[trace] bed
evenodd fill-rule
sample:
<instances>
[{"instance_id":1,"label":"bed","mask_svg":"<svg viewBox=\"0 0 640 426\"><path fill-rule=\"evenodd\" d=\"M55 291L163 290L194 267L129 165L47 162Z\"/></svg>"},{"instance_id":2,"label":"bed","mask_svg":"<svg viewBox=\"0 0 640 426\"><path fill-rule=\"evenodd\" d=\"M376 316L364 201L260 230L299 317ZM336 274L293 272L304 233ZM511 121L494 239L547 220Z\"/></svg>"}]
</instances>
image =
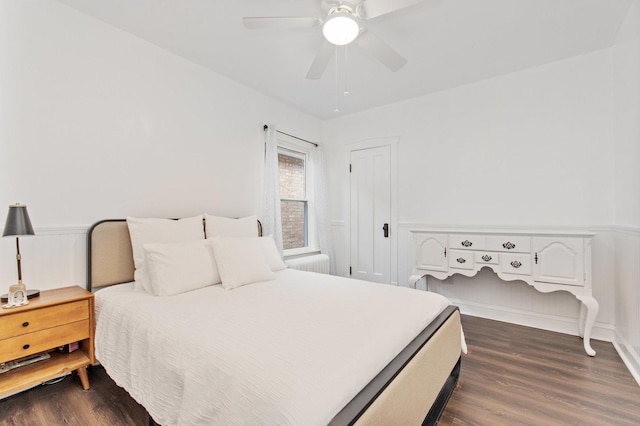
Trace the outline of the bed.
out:
<instances>
[{"instance_id":1,"label":"bed","mask_svg":"<svg viewBox=\"0 0 640 426\"><path fill-rule=\"evenodd\" d=\"M329 424L333 425L436 424L459 378L462 336L459 310L442 296L416 290L288 269L274 271L274 279L255 282L229 290L217 284L169 296L155 296L134 287L135 262L129 229L124 219L99 221L88 232L88 289L96 292L96 356L109 375L148 411L150 424Z\"/></svg>"}]
</instances>

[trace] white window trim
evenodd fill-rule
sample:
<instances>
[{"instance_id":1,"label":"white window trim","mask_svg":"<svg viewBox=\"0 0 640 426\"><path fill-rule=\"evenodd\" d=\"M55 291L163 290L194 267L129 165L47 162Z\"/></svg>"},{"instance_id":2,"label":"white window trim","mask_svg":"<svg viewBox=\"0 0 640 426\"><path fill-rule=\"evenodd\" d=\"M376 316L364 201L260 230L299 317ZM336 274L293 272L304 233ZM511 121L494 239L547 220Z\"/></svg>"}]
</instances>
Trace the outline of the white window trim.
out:
<instances>
[{"instance_id":1,"label":"white window trim","mask_svg":"<svg viewBox=\"0 0 640 426\"><path fill-rule=\"evenodd\" d=\"M295 153L299 153L305 155L305 177L307 209L307 240L308 246L306 247L291 249L286 249L283 251L284 259L317 253L319 250L315 212L313 184L311 180L312 172L311 174L310 154L313 147L306 143L299 141L294 138L284 135L278 134L277 144L279 149L281 148Z\"/></svg>"}]
</instances>

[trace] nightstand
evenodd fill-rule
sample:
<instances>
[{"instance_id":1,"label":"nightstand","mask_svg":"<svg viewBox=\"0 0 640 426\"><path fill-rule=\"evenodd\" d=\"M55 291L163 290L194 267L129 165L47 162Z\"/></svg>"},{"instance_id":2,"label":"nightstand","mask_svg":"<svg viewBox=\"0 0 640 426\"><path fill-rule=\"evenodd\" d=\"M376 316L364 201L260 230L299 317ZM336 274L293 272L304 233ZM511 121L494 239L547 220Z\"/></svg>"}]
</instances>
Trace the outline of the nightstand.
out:
<instances>
[{"instance_id":1,"label":"nightstand","mask_svg":"<svg viewBox=\"0 0 640 426\"><path fill-rule=\"evenodd\" d=\"M77 285L58 289L41 291L40 297L31 299L28 305L9 309L0 309L0 363L47 351L51 358L5 372L0 374L0 398L12 395L59 376L77 370L83 389L90 389L86 366L95 362L94 351L94 295ZM58 353L57 348L73 342L80 342L80 348L70 353Z\"/></svg>"}]
</instances>

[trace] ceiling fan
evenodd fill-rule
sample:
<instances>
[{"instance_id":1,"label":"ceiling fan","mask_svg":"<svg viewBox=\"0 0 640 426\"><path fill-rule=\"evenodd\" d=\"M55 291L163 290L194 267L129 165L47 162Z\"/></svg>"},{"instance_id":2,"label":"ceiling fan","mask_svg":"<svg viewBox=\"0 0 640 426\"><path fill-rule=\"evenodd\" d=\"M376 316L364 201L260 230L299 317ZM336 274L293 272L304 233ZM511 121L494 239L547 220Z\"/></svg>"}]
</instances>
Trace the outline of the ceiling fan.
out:
<instances>
[{"instance_id":1,"label":"ceiling fan","mask_svg":"<svg viewBox=\"0 0 640 426\"><path fill-rule=\"evenodd\" d=\"M298 17L292 16L270 17L243 17L244 27L250 29L279 28L293 29L314 27L322 25L322 31L325 39L317 53L306 76L307 79L319 79L328 65L336 46L346 45L354 42L370 53L383 64L392 71L397 71L405 65L407 60L370 31L362 26L368 20L383 16L427 0L322 0L322 8L327 15L323 17ZM442 2L444 0L428 0L430 4Z\"/></svg>"}]
</instances>

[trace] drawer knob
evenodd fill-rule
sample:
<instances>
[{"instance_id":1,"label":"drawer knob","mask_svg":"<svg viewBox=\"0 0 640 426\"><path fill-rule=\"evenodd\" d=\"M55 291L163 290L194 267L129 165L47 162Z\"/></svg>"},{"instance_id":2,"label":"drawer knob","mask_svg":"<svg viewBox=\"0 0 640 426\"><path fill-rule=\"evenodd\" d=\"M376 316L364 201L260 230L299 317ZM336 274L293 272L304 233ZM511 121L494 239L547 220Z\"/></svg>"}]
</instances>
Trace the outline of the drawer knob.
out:
<instances>
[{"instance_id":1,"label":"drawer knob","mask_svg":"<svg viewBox=\"0 0 640 426\"><path fill-rule=\"evenodd\" d=\"M502 245L503 247L504 248L508 250L514 249L516 246L516 245L510 242L507 242Z\"/></svg>"},{"instance_id":2,"label":"drawer knob","mask_svg":"<svg viewBox=\"0 0 640 426\"><path fill-rule=\"evenodd\" d=\"M471 242L467 240L466 240L462 242L461 241L461 245L465 247L470 247L472 246L472 242Z\"/></svg>"},{"instance_id":3,"label":"drawer knob","mask_svg":"<svg viewBox=\"0 0 640 426\"><path fill-rule=\"evenodd\" d=\"M514 261L510 262L511 266L515 268L518 268L522 266L522 263L518 261Z\"/></svg>"},{"instance_id":4,"label":"drawer knob","mask_svg":"<svg viewBox=\"0 0 640 426\"><path fill-rule=\"evenodd\" d=\"M29 326L29 322L23 322L22 325L23 327L27 327Z\"/></svg>"},{"instance_id":5,"label":"drawer knob","mask_svg":"<svg viewBox=\"0 0 640 426\"><path fill-rule=\"evenodd\" d=\"M486 254L482 256L482 260L486 262L488 262L492 260L492 256L488 255L486 255Z\"/></svg>"},{"instance_id":6,"label":"drawer knob","mask_svg":"<svg viewBox=\"0 0 640 426\"><path fill-rule=\"evenodd\" d=\"M467 260L461 257L459 258L457 258L456 261L461 264L465 263L466 261Z\"/></svg>"},{"instance_id":7,"label":"drawer knob","mask_svg":"<svg viewBox=\"0 0 640 426\"><path fill-rule=\"evenodd\" d=\"M23 347L24 350L26 350L30 348L30 345L29 344L25 344Z\"/></svg>"}]
</instances>

